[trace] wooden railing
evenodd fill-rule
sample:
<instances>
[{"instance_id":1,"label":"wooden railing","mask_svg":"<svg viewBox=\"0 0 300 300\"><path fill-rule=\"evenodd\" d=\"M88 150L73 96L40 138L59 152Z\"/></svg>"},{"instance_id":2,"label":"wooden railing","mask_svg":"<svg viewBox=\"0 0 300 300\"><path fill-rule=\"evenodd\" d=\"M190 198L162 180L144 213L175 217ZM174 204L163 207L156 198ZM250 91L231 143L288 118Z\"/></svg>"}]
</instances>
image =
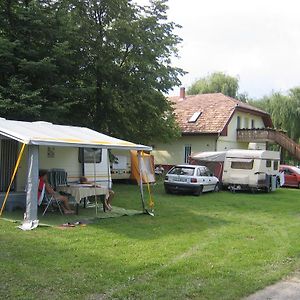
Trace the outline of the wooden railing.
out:
<instances>
[{"instance_id":1,"label":"wooden railing","mask_svg":"<svg viewBox=\"0 0 300 300\"><path fill-rule=\"evenodd\" d=\"M244 142L275 142L285 149L295 158L300 161L300 145L288 137L284 131L274 130L276 129L271 129L265 128L267 129L238 129L237 132L237 141Z\"/></svg>"}]
</instances>

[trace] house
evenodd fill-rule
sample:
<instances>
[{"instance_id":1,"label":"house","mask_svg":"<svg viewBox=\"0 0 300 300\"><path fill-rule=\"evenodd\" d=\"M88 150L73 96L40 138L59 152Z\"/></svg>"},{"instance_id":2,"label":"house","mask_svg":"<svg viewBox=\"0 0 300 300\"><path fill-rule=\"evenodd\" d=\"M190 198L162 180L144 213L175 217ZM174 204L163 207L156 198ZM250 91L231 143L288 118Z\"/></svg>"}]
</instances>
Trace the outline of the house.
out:
<instances>
[{"instance_id":1,"label":"house","mask_svg":"<svg viewBox=\"0 0 300 300\"><path fill-rule=\"evenodd\" d=\"M170 97L169 99L173 104L175 115L181 131L181 137L174 141L168 144L160 143L154 143L152 153L155 158L155 164L170 165L188 162L188 158L193 152L208 151L222 151L230 149L247 149L249 142L238 141L237 136L237 130L242 128L251 129L272 128L273 124L270 115L264 111L245 103L219 93L208 94L190 95L186 96L184 88L180 88L180 96ZM260 149L266 149L266 141L261 141L259 144Z\"/></svg>"}]
</instances>

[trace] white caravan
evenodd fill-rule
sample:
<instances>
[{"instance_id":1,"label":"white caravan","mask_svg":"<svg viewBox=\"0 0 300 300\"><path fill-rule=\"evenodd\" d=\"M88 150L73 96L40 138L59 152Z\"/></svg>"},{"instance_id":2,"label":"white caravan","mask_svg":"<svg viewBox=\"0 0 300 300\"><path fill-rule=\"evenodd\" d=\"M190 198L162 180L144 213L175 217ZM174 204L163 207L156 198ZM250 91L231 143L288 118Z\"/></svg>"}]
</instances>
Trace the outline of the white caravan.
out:
<instances>
[{"instance_id":1,"label":"white caravan","mask_svg":"<svg viewBox=\"0 0 300 300\"><path fill-rule=\"evenodd\" d=\"M279 171L280 153L275 151L261 150L227 150L224 162L222 182L223 180L223 186L227 187L231 190L253 190L251 191L261 190L270 191L275 189L280 186L280 176Z\"/></svg>"}]
</instances>

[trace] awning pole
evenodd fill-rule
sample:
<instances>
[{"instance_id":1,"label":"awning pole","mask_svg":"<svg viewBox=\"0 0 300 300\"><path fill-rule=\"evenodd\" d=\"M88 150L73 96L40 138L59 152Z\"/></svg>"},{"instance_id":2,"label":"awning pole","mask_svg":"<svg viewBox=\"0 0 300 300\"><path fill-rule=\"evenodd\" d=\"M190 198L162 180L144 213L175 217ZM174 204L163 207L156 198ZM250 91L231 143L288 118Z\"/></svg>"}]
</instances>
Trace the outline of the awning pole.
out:
<instances>
[{"instance_id":1,"label":"awning pole","mask_svg":"<svg viewBox=\"0 0 300 300\"><path fill-rule=\"evenodd\" d=\"M28 145L28 170L27 177L26 200L26 212L24 216L24 223L32 222L37 220L38 197L39 171L39 146L35 145Z\"/></svg>"},{"instance_id":2,"label":"awning pole","mask_svg":"<svg viewBox=\"0 0 300 300\"><path fill-rule=\"evenodd\" d=\"M95 198L96 214L97 216L98 208L98 204L96 190L96 149L94 149L94 188Z\"/></svg>"},{"instance_id":3,"label":"awning pole","mask_svg":"<svg viewBox=\"0 0 300 300\"><path fill-rule=\"evenodd\" d=\"M7 200L11 189L12 184L14 180L16 174L22 157L26 144L23 144L20 151L15 167L12 175L10 183L6 192L6 193L1 209L0 213L0 217L1 217Z\"/></svg>"},{"instance_id":4,"label":"awning pole","mask_svg":"<svg viewBox=\"0 0 300 300\"><path fill-rule=\"evenodd\" d=\"M107 193L105 196L105 200L103 201L105 201L103 207L104 211L106 211L106 204L108 199L107 196L109 197L109 191L112 190L112 182L110 170L110 158L109 151L111 150L107 149L107 179L108 177L107 188L108 192Z\"/></svg>"},{"instance_id":5,"label":"awning pole","mask_svg":"<svg viewBox=\"0 0 300 300\"><path fill-rule=\"evenodd\" d=\"M146 212L145 206L144 195L143 186L142 169L142 160L141 151L137 151L138 159L139 168L140 184L140 192L142 204L143 210L143 212Z\"/></svg>"}]
</instances>

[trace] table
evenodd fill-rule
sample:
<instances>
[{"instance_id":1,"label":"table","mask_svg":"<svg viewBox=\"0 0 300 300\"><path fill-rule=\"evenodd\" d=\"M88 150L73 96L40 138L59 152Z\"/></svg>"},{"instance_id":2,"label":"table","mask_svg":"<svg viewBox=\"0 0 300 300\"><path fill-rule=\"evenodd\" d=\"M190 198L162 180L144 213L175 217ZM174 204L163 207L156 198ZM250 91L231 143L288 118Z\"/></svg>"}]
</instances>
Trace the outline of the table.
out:
<instances>
[{"instance_id":1,"label":"table","mask_svg":"<svg viewBox=\"0 0 300 300\"><path fill-rule=\"evenodd\" d=\"M99 195L104 195L107 197L109 196L109 192L108 188L104 187L96 187L96 189L93 185L87 184L72 184L74 185L63 186L59 186L57 187L57 191L66 193L70 194L75 197L76 205L76 212L78 215L78 210L79 204L82 199L85 199L90 196Z\"/></svg>"}]
</instances>

